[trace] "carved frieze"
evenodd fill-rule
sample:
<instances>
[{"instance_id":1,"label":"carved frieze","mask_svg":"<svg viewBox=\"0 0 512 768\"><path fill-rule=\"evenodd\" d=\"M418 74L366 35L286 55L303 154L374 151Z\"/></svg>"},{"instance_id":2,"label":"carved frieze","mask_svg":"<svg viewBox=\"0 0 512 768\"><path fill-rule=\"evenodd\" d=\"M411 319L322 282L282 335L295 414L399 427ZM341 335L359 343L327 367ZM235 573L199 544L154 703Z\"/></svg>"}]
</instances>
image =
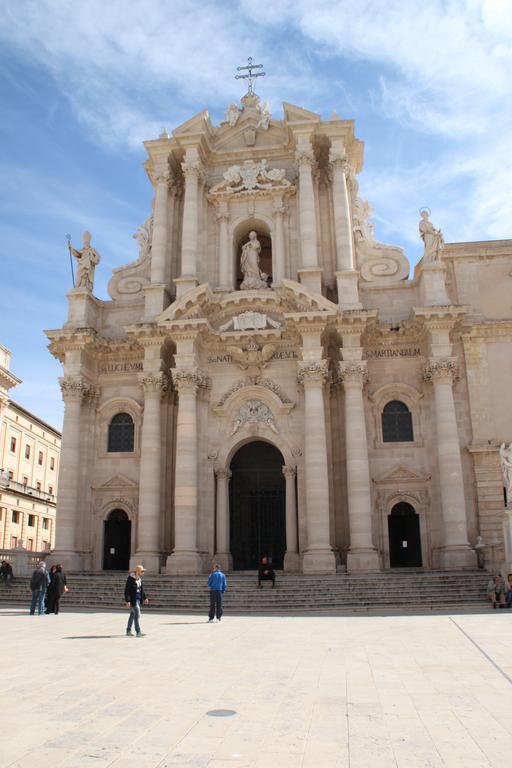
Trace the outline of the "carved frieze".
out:
<instances>
[{"instance_id":1,"label":"carved frieze","mask_svg":"<svg viewBox=\"0 0 512 768\"><path fill-rule=\"evenodd\" d=\"M211 195L217 195L220 193L226 193L231 194L246 191L253 191L291 188L292 184L285 178L285 170L275 168L271 169L267 168L267 161L263 160L256 162L253 160L246 160L243 164L230 166L223 175L224 180L211 188Z\"/></svg>"}]
</instances>

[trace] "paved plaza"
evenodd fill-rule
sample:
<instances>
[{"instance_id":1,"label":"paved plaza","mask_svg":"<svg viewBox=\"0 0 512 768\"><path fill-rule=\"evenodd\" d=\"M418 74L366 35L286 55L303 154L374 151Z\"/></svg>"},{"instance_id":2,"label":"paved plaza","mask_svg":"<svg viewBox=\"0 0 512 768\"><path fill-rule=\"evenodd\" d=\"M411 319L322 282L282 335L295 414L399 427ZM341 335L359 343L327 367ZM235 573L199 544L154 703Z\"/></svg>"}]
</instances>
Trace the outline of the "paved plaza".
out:
<instances>
[{"instance_id":1,"label":"paved plaza","mask_svg":"<svg viewBox=\"0 0 512 768\"><path fill-rule=\"evenodd\" d=\"M0 611L2 626L2 730L0 766L16 768L108 768L265 768L404 767L510 768L512 757L512 614L504 611L461 615L282 617L225 617L221 623L208 624L204 617L145 613L143 619L144 639L125 637L126 614L66 611L58 616L32 617L13 608Z\"/></svg>"}]
</instances>

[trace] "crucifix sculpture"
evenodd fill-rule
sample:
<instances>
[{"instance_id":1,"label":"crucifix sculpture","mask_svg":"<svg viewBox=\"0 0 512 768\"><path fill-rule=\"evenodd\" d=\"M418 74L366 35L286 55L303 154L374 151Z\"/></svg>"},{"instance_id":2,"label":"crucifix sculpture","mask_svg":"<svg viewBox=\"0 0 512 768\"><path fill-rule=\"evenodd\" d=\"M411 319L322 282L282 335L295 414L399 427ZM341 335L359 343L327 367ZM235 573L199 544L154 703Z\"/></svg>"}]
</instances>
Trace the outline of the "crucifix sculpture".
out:
<instances>
[{"instance_id":1,"label":"crucifix sculpture","mask_svg":"<svg viewBox=\"0 0 512 768\"><path fill-rule=\"evenodd\" d=\"M249 79L248 94L252 94L253 92L252 85L255 78L266 75L266 72L258 72L254 73L253 70L263 68L263 64L254 65L252 57L248 57L248 65L242 66L237 67L237 71L249 70L247 74L239 74L235 75L235 79Z\"/></svg>"}]
</instances>

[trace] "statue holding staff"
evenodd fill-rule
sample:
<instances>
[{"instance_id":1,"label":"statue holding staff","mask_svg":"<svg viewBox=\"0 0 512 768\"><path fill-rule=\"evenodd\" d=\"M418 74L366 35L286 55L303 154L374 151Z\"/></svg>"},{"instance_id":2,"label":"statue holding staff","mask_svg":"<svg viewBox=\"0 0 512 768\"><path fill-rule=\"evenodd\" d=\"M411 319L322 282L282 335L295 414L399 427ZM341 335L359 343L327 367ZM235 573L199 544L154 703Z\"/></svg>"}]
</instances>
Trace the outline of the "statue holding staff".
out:
<instances>
[{"instance_id":1,"label":"statue holding staff","mask_svg":"<svg viewBox=\"0 0 512 768\"><path fill-rule=\"evenodd\" d=\"M68 247L71 255L77 259L78 265L76 284L76 288L81 288L92 292L94 281L94 276L95 266L100 262L100 256L96 250L90 245L91 237L91 232L85 231L83 235L83 249L78 249L74 248L68 239Z\"/></svg>"}]
</instances>

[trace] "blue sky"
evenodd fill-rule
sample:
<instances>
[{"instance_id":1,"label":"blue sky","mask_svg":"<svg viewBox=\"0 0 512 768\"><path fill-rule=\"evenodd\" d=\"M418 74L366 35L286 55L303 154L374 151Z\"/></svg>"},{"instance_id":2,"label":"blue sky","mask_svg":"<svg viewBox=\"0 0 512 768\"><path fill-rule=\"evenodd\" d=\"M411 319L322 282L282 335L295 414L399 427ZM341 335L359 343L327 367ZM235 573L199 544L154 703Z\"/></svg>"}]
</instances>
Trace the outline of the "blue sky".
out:
<instances>
[{"instance_id":1,"label":"blue sky","mask_svg":"<svg viewBox=\"0 0 512 768\"><path fill-rule=\"evenodd\" d=\"M57 379L61 368L48 353L43 329L60 327L66 318L66 293L71 284L65 236L68 231L79 244L83 228L89 228L102 259L96 274L96 295L108 299L106 287L112 269L137 257L133 233L150 212L151 188L141 165L145 156L142 140L157 137L164 125L171 130L206 106L214 123L221 120L227 103L242 96L245 88L232 77L249 55L264 65L267 76L256 82L256 90L280 119L283 100L329 116L334 108L341 117L355 119L357 136L365 142L365 168L360 177L360 192L372 205L378 240L402 245L413 265L422 251L417 229L419 207L430 206L434 224L443 229L447 242L512 238L512 2L508 0L341 0L337 1L279 0L263 5L250 0L215 2L208 0L108 0L3 0L0 9L0 175L1 343L13 350L12 371L24 380L12 397L56 426L61 426L62 406Z\"/></svg>"}]
</instances>

